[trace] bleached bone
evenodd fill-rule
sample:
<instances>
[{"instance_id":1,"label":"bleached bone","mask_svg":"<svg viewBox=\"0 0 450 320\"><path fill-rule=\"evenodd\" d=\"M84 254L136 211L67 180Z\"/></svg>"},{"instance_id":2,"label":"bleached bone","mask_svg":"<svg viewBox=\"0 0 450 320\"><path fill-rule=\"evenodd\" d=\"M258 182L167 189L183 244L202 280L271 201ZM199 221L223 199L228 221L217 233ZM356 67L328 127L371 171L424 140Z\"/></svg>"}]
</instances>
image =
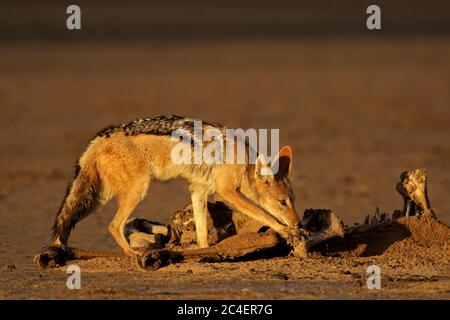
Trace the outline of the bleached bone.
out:
<instances>
[{"instance_id":1,"label":"bleached bone","mask_svg":"<svg viewBox=\"0 0 450 320\"><path fill-rule=\"evenodd\" d=\"M427 192L427 175L425 169L417 169L415 170L402 172L400 176L401 181L396 186L397 190L403 198L404 202L404 207L403 211L405 216L416 215L414 214L435 217L435 215L430 204Z\"/></svg>"},{"instance_id":2,"label":"bleached bone","mask_svg":"<svg viewBox=\"0 0 450 320\"><path fill-rule=\"evenodd\" d=\"M140 232L148 234L158 234L164 237L168 237L169 231L167 226L158 222L149 221L145 219L141 218L135 218L129 219L126 223L124 233L127 240L131 234Z\"/></svg>"},{"instance_id":3,"label":"bleached bone","mask_svg":"<svg viewBox=\"0 0 450 320\"><path fill-rule=\"evenodd\" d=\"M132 249L143 248L148 248L159 249L163 247L164 247L164 240L161 234L150 234L142 232L134 232L129 236L129 240L130 246Z\"/></svg>"}]
</instances>

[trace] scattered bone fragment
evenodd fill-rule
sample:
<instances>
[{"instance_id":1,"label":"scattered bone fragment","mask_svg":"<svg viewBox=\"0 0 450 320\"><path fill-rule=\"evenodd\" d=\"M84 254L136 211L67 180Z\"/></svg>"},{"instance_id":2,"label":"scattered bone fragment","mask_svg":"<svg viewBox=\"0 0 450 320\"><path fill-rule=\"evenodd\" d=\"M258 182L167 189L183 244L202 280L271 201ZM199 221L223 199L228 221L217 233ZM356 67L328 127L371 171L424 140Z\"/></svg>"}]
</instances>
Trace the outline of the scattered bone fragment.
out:
<instances>
[{"instance_id":1,"label":"scattered bone fragment","mask_svg":"<svg viewBox=\"0 0 450 320\"><path fill-rule=\"evenodd\" d=\"M161 234L150 234L142 232L135 232L130 235L129 238L130 247L133 249L142 248L148 248L159 249L164 247L164 240Z\"/></svg>"},{"instance_id":2,"label":"scattered bone fragment","mask_svg":"<svg viewBox=\"0 0 450 320\"><path fill-rule=\"evenodd\" d=\"M404 202L404 216L417 215L421 215L435 217L435 215L430 204L427 192L427 175L425 169L415 169L417 170L406 171L401 173L400 178L401 181L395 186L397 190L403 198Z\"/></svg>"},{"instance_id":3,"label":"scattered bone fragment","mask_svg":"<svg viewBox=\"0 0 450 320\"><path fill-rule=\"evenodd\" d=\"M42 268L52 268L61 266L65 265L66 261L72 258L69 251L65 247L59 246L47 246L42 249L40 253L37 254L34 258L35 263Z\"/></svg>"},{"instance_id":4,"label":"scattered bone fragment","mask_svg":"<svg viewBox=\"0 0 450 320\"><path fill-rule=\"evenodd\" d=\"M369 225L370 221L370 215L367 215L365 218L364 223L363 221L363 225Z\"/></svg>"},{"instance_id":5,"label":"scattered bone fragment","mask_svg":"<svg viewBox=\"0 0 450 320\"><path fill-rule=\"evenodd\" d=\"M373 215L367 215L363 224L366 225L375 225L383 223L389 223L391 222L391 218L389 214L385 212L381 213L379 207L377 206Z\"/></svg>"},{"instance_id":6,"label":"scattered bone fragment","mask_svg":"<svg viewBox=\"0 0 450 320\"><path fill-rule=\"evenodd\" d=\"M149 221L145 219L141 218L134 218L128 220L125 226L125 235L127 239L131 234L135 233L140 232L148 234L158 234L165 237L169 236L169 231L167 226L158 222Z\"/></svg>"}]
</instances>

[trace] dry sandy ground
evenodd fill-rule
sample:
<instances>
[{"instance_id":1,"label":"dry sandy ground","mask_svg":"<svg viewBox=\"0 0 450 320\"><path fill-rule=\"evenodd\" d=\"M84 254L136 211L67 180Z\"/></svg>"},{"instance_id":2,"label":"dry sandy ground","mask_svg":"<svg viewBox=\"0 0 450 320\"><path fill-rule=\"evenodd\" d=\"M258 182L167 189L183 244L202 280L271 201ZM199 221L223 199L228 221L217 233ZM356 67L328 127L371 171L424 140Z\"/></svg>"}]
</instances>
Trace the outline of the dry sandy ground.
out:
<instances>
[{"instance_id":1,"label":"dry sandy ground","mask_svg":"<svg viewBox=\"0 0 450 320\"><path fill-rule=\"evenodd\" d=\"M50 243L50 226L72 173L75 161L95 132L108 125L127 122L135 118L175 113L224 123L231 127L280 128L282 144L292 144L295 159L292 179L297 197L297 210L301 214L305 208L331 208L348 223L360 221L377 206L388 212L402 207L402 202L394 187L401 171L422 167L428 168L430 201L440 220L450 225L450 204L448 200L450 180L450 43L445 38L421 39L362 40L349 38L337 40L314 40L223 42L130 43L113 45L1 45L0 53L0 267L14 263L16 270L0 272L0 299L27 298L320 298L450 298L449 248L447 239L429 254L423 242L424 253L411 256L394 256L395 245L368 257L321 256L317 253L307 260L281 258L235 263L183 263L152 272L138 272L128 259L96 259L76 262L82 269L82 289L71 291L66 288L66 269L38 270L31 260L41 246ZM134 215L166 222L171 212L184 206L188 199L185 182L175 181L162 185L155 185ZM79 224L73 234L71 246L115 251L116 245L105 229L116 209L112 203ZM382 269L382 290L365 289L366 268L377 263ZM414 241L408 238L398 241Z\"/></svg>"}]
</instances>

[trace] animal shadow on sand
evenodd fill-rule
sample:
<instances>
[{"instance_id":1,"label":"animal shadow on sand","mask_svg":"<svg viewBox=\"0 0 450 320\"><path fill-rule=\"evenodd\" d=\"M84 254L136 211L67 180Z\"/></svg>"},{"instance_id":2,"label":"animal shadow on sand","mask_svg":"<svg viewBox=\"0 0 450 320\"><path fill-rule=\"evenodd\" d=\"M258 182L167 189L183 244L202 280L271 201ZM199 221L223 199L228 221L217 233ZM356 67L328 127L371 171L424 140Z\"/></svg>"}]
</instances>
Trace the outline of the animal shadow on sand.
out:
<instances>
[{"instance_id":1,"label":"animal shadow on sand","mask_svg":"<svg viewBox=\"0 0 450 320\"><path fill-rule=\"evenodd\" d=\"M313 248L312 251L316 251L325 256L333 256L338 257L345 254L349 254L353 256L359 256L364 257L381 255L393 244L411 236L411 233L406 226L395 221L394 222L372 226L366 226L364 225L351 228L345 235L343 238L333 238Z\"/></svg>"}]
</instances>

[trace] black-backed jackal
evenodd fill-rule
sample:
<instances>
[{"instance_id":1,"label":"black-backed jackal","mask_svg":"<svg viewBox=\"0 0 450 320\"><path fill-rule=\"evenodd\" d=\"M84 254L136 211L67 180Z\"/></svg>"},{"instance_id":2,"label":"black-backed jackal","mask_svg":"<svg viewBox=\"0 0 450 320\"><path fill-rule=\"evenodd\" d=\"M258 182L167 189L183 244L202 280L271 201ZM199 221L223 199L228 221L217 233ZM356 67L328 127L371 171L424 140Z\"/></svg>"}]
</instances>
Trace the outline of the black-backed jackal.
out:
<instances>
[{"instance_id":1,"label":"black-backed jackal","mask_svg":"<svg viewBox=\"0 0 450 320\"><path fill-rule=\"evenodd\" d=\"M293 236L300 221L294 207L294 196L288 176L292 165L292 152L290 147L283 147L277 155L278 169L276 174L262 175L261 169L270 169L260 155L253 164L248 161L241 164L177 164L172 161L171 150L180 141L174 141L172 135L175 130L182 129L192 132L194 120L176 116L163 116L152 119L139 119L125 125L105 128L96 135L80 158L76 167L75 174L59 210L53 227L54 245L66 246L71 231L80 220L86 217L103 204L114 197L118 199L118 211L107 229L127 255L134 254L124 236L124 226L131 213L146 194L152 181L163 181L177 177L188 179L194 214L198 246L207 247L207 201L209 195L216 194L230 206L271 228L286 238ZM202 122L202 128L224 130L224 126Z\"/></svg>"}]
</instances>

